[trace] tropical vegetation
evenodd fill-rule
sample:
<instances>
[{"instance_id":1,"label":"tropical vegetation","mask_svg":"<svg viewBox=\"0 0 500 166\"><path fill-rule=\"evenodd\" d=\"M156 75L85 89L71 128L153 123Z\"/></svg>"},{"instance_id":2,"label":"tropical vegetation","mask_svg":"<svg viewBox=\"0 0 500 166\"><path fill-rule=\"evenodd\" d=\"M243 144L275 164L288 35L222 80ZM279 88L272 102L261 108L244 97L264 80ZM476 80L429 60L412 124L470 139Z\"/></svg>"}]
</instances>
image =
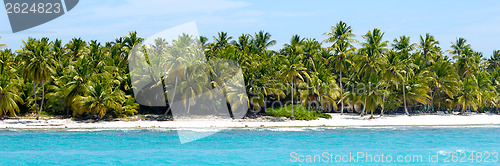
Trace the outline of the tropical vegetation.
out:
<instances>
[{"instance_id":1,"label":"tropical vegetation","mask_svg":"<svg viewBox=\"0 0 500 166\"><path fill-rule=\"evenodd\" d=\"M242 67L247 97L244 101L248 106L248 117L263 114L309 120L326 116L325 112L356 113L362 116L369 114L372 119L375 114L399 113L408 115L426 113L449 112L480 112L499 113L500 105L500 50L493 51L491 57L487 58L480 52L475 51L465 38L459 38L454 42L449 50L443 49L438 41L429 33L419 36L417 43L411 43L410 37L402 36L395 39L384 38L385 32L379 29L373 29L361 35L362 41L356 41L351 27L347 23L340 21L323 35L327 38L322 41L312 38L304 38L298 35L293 35L289 42L278 49L271 49L276 43L269 32L261 31L254 34L242 34L234 38L225 32L219 32L210 43L209 38L201 36L199 40L205 56L209 61L215 59L227 59L235 61ZM138 114L148 114L171 115L168 108L160 108L141 105L135 101L128 65L128 56L134 47L144 40L134 32L110 42L86 41L76 37L65 44L58 40L28 38L20 49L15 51L4 44L0 44L0 115L11 117L30 114L39 118L42 114L95 119L128 117ZM180 71L174 76L187 79ZM173 64L180 63L182 59L172 59ZM183 85L172 84L174 89ZM202 93L193 90L192 93Z\"/></svg>"}]
</instances>

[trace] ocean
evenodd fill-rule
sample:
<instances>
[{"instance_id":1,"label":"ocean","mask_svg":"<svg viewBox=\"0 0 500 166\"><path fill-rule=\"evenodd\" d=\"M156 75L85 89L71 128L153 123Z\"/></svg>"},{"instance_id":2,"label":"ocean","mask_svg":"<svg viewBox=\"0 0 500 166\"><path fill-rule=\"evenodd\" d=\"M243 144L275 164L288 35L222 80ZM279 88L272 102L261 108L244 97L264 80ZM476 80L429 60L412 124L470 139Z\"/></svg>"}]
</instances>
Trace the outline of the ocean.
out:
<instances>
[{"instance_id":1,"label":"ocean","mask_svg":"<svg viewBox=\"0 0 500 166\"><path fill-rule=\"evenodd\" d=\"M0 130L0 165L434 165L438 164L451 165L500 165L498 153L500 153L500 126L448 126L426 127L356 127L274 128L226 129L209 136L187 143L181 144L176 129L125 129L115 130L107 129L25 130L12 129L8 130ZM205 129L197 129L192 132L204 132Z\"/></svg>"}]
</instances>

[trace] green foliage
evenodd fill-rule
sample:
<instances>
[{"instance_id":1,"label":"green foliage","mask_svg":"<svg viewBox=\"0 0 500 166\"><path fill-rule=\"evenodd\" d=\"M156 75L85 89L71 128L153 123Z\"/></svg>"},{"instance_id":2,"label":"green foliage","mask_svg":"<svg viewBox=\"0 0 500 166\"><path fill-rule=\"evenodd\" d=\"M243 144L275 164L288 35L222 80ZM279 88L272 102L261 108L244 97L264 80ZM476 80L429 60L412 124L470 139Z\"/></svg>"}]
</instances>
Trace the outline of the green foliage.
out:
<instances>
[{"instance_id":1,"label":"green foliage","mask_svg":"<svg viewBox=\"0 0 500 166\"><path fill-rule=\"evenodd\" d=\"M212 86L222 85L236 107L248 105L250 114L260 112L274 102L287 103L285 108L270 109L269 115L292 117L309 120L326 115L315 111L319 110L327 112L340 107L342 113L348 104L353 112L373 112L397 109L430 111L447 110L461 111L468 110L498 111L500 107L500 51L495 50L490 58L484 58L482 53L474 51L465 38L457 38L448 52L452 54L450 59L431 34L421 35L419 43L411 43L410 37L404 36L394 39L392 43L383 38L384 32L378 29L373 29L362 36L364 40L360 43L354 39L353 28L341 20L326 33L327 39L323 41L329 47L323 47L322 43L313 38L305 38L295 35L280 50L269 50L276 42L270 33L262 31L252 34L242 34L236 38L223 31L212 38L200 37L199 43L187 36L182 36L172 44L158 39L153 47L159 51L168 51L179 52L183 45L197 45L187 52L194 52L192 57L168 57L165 64L153 64L160 57L155 55L156 51L146 55L147 63L154 69L168 67L189 63L196 63L194 55L200 55L199 47L203 49L207 59L212 63L219 59L228 59L236 61L242 68L247 95L232 90L234 85L223 85L222 81L210 80ZM0 43L0 104L0 114L14 116L21 114L46 112L51 115L85 116L94 118L125 117L151 111L135 102L128 66L128 55L133 47L144 40L134 32L130 32L128 36L120 37L111 42L85 41L80 38L75 38L64 44L58 39L52 41L47 38L38 39L28 38L18 52L13 52L9 49L3 49L6 45ZM191 89L183 84L164 82L167 87L197 94L208 90L196 82L207 82L208 77L195 77L179 71L175 76L200 86ZM220 69L212 68L202 71L219 75L225 71L222 63L215 66ZM195 101L184 100L184 104L189 105ZM358 43L361 48L354 48Z\"/></svg>"},{"instance_id":2,"label":"green foliage","mask_svg":"<svg viewBox=\"0 0 500 166\"><path fill-rule=\"evenodd\" d=\"M305 106L301 105L294 105L294 117L298 120L315 120L319 118L326 118L328 119L332 117L328 114L322 113L319 111L309 111ZM289 105L284 107L274 108L267 109L267 114L271 116L278 117L291 117L291 105Z\"/></svg>"}]
</instances>

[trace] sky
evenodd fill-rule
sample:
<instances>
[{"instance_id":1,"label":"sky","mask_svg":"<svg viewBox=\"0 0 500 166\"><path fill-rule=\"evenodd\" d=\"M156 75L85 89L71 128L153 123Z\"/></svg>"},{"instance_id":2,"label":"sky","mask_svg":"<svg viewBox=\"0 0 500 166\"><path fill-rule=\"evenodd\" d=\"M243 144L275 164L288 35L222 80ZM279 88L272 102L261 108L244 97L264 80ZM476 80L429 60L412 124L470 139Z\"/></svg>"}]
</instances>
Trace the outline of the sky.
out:
<instances>
[{"instance_id":1,"label":"sky","mask_svg":"<svg viewBox=\"0 0 500 166\"><path fill-rule=\"evenodd\" d=\"M464 37L474 50L482 52L486 58L492 55L493 50L500 49L500 1L494 0L473 1L447 0L436 1L432 0L408 1L395 0L391 1L368 1L355 0L351 1L321 0L314 1L294 0L281 1L259 0L178 0L80 0L79 4L73 9L64 15L52 21L30 29L16 33L12 33L5 8L0 7L0 38L0 43L7 44L12 50L18 50L22 44L29 37L42 38L40 37L58 38L66 42L75 37L80 37L86 41L97 40L103 43L127 35L129 31L137 31L139 36L146 37L176 26L192 21L196 22L200 35L208 37L213 41L212 37L221 31L227 32L235 39L243 33L253 34L261 30L269 32L278 43L270 49L278 49L288 42L293 35L297 34L303 37L314 38L321 42L327 37L322 34L330 31L331 27L340 21L344 21L353 28L354 33L359 41L363 41L361 36L374 28L378 28L385 32L384 40L391 41L402 35L410 36L413 43L419 42L419 36L428 33L434 36L444 50L449 50L451 45L458 37Z\"/></svg>"}]
</instances>

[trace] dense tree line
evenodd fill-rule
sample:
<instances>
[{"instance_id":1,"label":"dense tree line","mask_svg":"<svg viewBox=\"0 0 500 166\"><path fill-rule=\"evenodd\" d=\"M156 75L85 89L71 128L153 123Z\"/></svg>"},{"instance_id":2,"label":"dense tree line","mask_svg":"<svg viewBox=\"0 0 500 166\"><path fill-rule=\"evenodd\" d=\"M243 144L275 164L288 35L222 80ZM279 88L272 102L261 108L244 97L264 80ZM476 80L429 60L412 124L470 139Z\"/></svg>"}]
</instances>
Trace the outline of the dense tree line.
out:
<instances>
[{"instance_id":1,"label":"dense tree line","mask_svg":"<svg viewBox=\"0 0 500 166\"><path fill-rule=\"evenodd\" d=\"M220 58L234 60L242 66L248 99L249 115L266 112L266 108L290 105L293 117L293 104L301 104L312 111L334 112L356 112L362 115L378 113L382 115L390 111L399 110L406 114L443 111L460 111L498 112L500 105L500 51L495 50L490 58L485 58L481 52L475 52L465 39L459 37L449 50L443 50L431 34L421 35L418 43L410 43L410 37L404 36L388 41L381 30L374 29L362 35L363 41L356 41L351 27L343 22L339 22L324 34L328 39L320 41L295 35L280 50L271 50L270 47L276 44L269 33L262 31L252 34L243 34L234 39L225 32L218 33L210 43L207 37L199 37L200 43L208 59ZM144 41L132 31L128 36L119 38L114 41L102 44L96 41L86 42L76 37L63 46L60 40L38 39L29 38L17 52L8 47L0 52L0 110L3 115L13 116L29 113L46 114L79 116L83 115L96 118L111 117L121 117L154 112L154 108L141 106L135 102L131 85L128 67L128 54L134 46Z\"/></svg>"}]
</instances>

